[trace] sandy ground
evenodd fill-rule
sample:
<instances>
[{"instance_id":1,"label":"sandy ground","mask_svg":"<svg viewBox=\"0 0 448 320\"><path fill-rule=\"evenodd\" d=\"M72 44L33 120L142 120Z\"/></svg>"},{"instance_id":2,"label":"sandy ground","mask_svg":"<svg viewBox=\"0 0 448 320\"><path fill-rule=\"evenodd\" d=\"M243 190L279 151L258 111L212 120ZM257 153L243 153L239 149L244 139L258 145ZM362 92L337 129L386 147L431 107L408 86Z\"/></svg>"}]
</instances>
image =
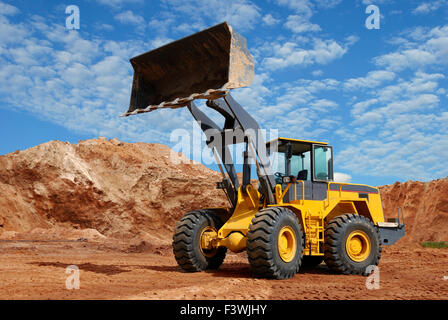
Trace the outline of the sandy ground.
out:
<instances>
[{"instance_id":1,"label":"sandy ground","mask_svg":"<svg viewBox=\"0 0 448 320\"><path fill-rule=\"evenodd\" d=\"M229 254L219 271L195 273L184 273L177 266L168 246L155 248L142 245L124 247L111 244L84 242L0 242L0 299L283 299L448 299L448 249L409 248L397 246L384 248L380 267L380 289L370 291L366 287L367 277L332 274L324 264L314 269L303 270L292 279L282 281L258 279L252 278L245 254ZM77 265L80 271L80 289L67 290L65 281L70 275L65 272L68 265Z\"/></svg>"}]
</instances>

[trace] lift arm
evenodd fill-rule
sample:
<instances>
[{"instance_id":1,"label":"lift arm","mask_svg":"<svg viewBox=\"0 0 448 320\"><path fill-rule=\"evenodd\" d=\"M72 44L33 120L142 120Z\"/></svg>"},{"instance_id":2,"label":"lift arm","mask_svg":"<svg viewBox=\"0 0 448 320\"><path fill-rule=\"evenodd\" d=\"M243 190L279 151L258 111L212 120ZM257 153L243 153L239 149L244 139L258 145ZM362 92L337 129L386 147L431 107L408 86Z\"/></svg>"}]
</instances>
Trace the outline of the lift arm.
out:
<instances>
[{"instance_id":1,"label":"lift arm","mask_svg":"<svg viewBox=\"0 0 448 320\"><path fill-rule=\"evenodd\" d=\"M267 155L266 146L261 130L255 119L235 101L231 95L227 94L225 97L215 100L208 100L206 104L209 108L213 109L221 114L225 119L224 127L221 129L207 116L195 106L193 102L189 102L188 109L206 135L207 141L207 146L217 153L231 181L231 185L223 181L224 186L231 202L235 206L239 184L236 173L235 168L228 145L240 143L245 143L246 148L243 157L243 186L242 190L245 190L245 186L250 183L251 171L250 158L253 159L256 165L260 188L260 192L268 204L274 204L275 200L274 195L275 181L269 159Z\"/></svg>"}]
</instances>

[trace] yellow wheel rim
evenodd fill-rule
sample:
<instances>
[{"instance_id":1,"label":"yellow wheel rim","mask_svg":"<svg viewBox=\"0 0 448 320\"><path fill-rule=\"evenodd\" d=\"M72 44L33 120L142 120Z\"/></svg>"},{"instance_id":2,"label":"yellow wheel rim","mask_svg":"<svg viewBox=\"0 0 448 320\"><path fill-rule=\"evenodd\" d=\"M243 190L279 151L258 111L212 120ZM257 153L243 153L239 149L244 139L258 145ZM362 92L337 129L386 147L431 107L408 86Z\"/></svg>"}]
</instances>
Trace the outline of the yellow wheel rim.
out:
<instances>
[{"instance_id":1,"label":"yellow wheel rim","mask_svg":"<svg viewBox=\"0 0 448 320\"><path fill-rule=\"evenodd\" d=\"M291 227L285 225L280 231L278 238L278 251L281 259L285 262L291 262L295 255L297 248L297 244L296 237L295 233Z\"/></svg>"},{"instance_id":2,"label":"yellow wheel rim","mask_svg":"<svg viewBox=\"0 0 448 320\"><path fill-rule=\"evenodd\" d=\"M217 236L217 231L214 227L206 226L202 231L200 236L200 240L199 244L202 254L207 257L213 257L216 253L218 248L214 247L210 247L210 239L212 238L216 238Z\"/></svg>"},{"instance_id":3,"label":"yellow wheel rim","mask_svg":"<svg viewBox=\"0 0 448 320\"><path fill-rule=\"evenodd\" d=\"M346 243L346 251L351 260L357 262L361 262L368 258L370 254L371 250L371 245L370 240L366 233L357 229L356 231L351 232L347 238Z\"/></svg>"}]
</instances>

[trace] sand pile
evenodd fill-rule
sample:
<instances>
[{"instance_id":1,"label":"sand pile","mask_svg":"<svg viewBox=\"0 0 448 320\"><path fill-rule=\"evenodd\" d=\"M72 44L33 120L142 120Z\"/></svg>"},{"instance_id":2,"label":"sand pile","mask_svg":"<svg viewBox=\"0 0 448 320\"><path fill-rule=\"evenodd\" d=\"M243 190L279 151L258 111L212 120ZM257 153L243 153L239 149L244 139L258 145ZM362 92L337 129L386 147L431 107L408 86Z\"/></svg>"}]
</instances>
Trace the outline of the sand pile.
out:
<instances>
[{"instance_id":1,"label":"sand pile","mask_svg":"<svg viewBox=\"0 0 448 320\"><path fill-rule=\"evenodd\" d=\"M404 183L396 183L392 185L387 185L380 188L384 211L386 217L396 217L398 207L402 207L404 211L404 217L407 230L407 236L401 241L408 242L437 241L448 241L448 176L447 178L435 180L428 182L409 181Z\"/></svg>"},{"instance_id":2,"label":"sand pile","mask_svg":"<svg viewBox=\"0 0 448 320\"><path fill-rule=\"evenodd\" d=\"M220 174L197 163L174 163L171 159L171 150L166 146L159 144L135 143L124 143L114 139L99 138L72 144L56 141L48 142L20 152L16 152L0 157L0 239L102 239L106 238L135 239L157 245L170 243L175 223L184 213L199 208L227 206L227 201L222 191L216 189L216 182L221 179ZM448 178L427 182L414 182L398 183L381 187L383 205L386 217L395 217L398 206L404 208L407 235L401 242L441 241L448 240Z\"/></svg>"},{"instance_id":3,"label":"sand pile","mask_svg":"<svg viewBox=\"0 0 448 320\"><path fill-rule=\"evenodd\" d=\"M207 207L223 206L227 204L221 190L216 190L216 182L220 180L220 174L196 163L190 164L176 164L171 161L171 150L166 146L158 144L136 143L123 143L116 139L108 140L101 138L73 144L57 141L48 142L20 152L19 151L0 157L0 238L70 238L133 237L138 236L154 242L171 240L172 231L176 221L187 211Z\"/></svg>"}]
</instances>

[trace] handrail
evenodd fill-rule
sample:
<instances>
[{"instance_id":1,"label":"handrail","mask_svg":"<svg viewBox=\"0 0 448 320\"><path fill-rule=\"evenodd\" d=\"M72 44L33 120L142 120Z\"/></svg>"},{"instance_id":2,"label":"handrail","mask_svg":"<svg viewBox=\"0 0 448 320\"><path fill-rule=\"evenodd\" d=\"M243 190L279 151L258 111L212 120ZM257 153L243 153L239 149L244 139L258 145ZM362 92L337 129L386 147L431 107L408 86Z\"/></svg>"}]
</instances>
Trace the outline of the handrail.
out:
<instances>
[{"instance_id":1,"label":"handrail","mask_svg":"<svg viewBox=\"0 0 448 320\"><path fill-rule=\"evenodd\" d=\"M281 195L281 198L280 198L282 202L284 197L288 191L292 183L293 185L294 183L294 200L297 201L297 183L300 182L302 183L302 204L304 204L305 198L305 184L303 180L297 180L294 182L290 181Z\"/></svg>"},{"instance_id":2,"label":"handrail","mask_svg":"<svg viewBox=\"0 0 448 320\"><path fill-rule=\"evenodd\" d=\"M366 187L375 188L364 184L347 183L341 182L328 182L327 189L327 195L328 205L330 201L329 194L330 191L335 191L339 192L339 197L343 196L342 195L342 187L345 185L366 186ZM288 184L282 193L280 197L281 202L282 201L292 184L294 184L294 200L297 201L297 183L302 183L302 200L301 204L303 204L305 199L305 182L302 180L297 180L294 182L292 181L288 183ZM330 190L330 186L331 184L335 184L339 185L339 186L338 190Z\"/></svg>"},{"instance_id":3,"label":"handrail","mask_svg":"<svg viewBox=\"0 0 448 320\"><path fill-rule=\"evenodd\" d=\"M290 182L285 189L281 195L281 201L283 201L283 199L290 187L292 182Z\"/></svg>"}]
</instances>

